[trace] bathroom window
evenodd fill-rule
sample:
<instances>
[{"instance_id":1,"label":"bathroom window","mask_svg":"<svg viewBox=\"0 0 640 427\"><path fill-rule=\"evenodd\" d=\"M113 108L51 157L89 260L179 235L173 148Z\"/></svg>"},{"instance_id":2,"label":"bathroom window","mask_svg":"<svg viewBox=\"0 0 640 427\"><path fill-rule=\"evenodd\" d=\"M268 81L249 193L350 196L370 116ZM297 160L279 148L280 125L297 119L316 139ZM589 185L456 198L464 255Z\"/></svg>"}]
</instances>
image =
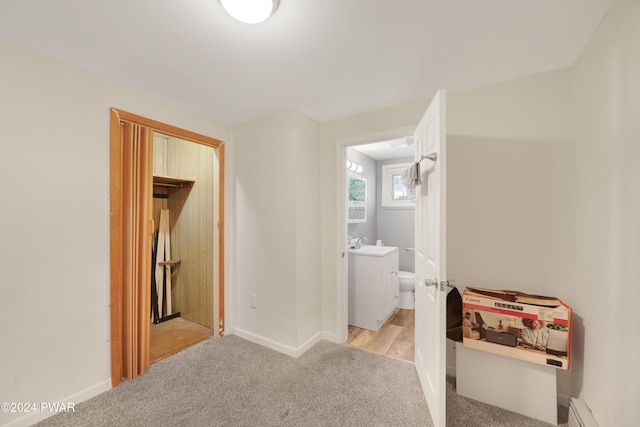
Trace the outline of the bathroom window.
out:
<instances>
[{"instance_id":1,"label":"bathroom window","mask_svg":"<svg viewBox=\"0 0 640 427\"><path fill-rule=\"evenodd\" d=\"M382 206L389 208L414 208L415 202L415 189L406 187L402 182L401 178L404 171L410 167L413 163L404 163L400 164L390 164L382 166Z\"/></svg>"}]
</instances>

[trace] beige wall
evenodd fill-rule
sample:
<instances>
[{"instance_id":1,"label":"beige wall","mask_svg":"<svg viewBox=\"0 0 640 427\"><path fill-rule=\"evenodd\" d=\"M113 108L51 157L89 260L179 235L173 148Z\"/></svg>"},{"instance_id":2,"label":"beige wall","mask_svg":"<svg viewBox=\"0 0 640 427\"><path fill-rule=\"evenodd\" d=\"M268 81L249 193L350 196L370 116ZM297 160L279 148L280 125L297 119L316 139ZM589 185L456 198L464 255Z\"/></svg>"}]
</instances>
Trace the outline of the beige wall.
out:
<instances>
[{"instance_id":1,"label":"beige wall","mask_svg":"<svg viewBox=\"0 0 640 427\"><path fill-rule=\"evenodd\" d=\"M4 325L0 350L0 379L2 400L19 402L80 401L110 387L109 298L109 108L114 107L227 141L232 133L230 127L182 109L164 100L150 97L133 90L6 43L0 41L0 94L0 121L2 154L0 164L2 212L0 216L0 231L3 243L0 247L1 290L0 307L0 322ZM20 415L0 413L0 425L15 419Z\"/></svg>"},{"instance_id":2,"label":"beige wall","mask_svg":"<svg viewBox=\"0 0 640 427\"><path fill-rule=\"evenodd\" d=\"M574 159L573 147L570 141L570 70L566 69L450 95L447 100L447 273L461 289L470 285L498 289L514 289L530 293L558 296L572 306L574 295L570 279L571 251L573 242L572 223L572 202ZM559 393L566 404L571 391L570 374L559 372ZM455 366L455 347L449 344L447 365L451 368Z\"/></svg>"},{"instance_id":3,"label":"beige wall","mask_svg":"<svg viewBox=\"0 0 640 427\"><path fill-rule=\"evenodd\" d=\"M292 119L296 125L290 132L295 132L292 136L296 155L294 173L296 208L296 253L297 257L296 276L296 304L297 348L304 347L313 338L319 338L321 330L320 280L320 199L319 124L301 112L292 111Z\"/></svg>"},{"instance_id":4,"label":"beige wall","mask_svg":"<svg viewBox=\"0 0 640 427\"><path fill-rule=\"evenodd\" d=\"M236 205L235 246L234 333L291 354L295 354L304 343L320 332L319 279L318 155L318 124L300 112L288 111L234 127L235 155L235 190ZM251 294L257 295L257 308L251 308L249 303Z\"/></svg>"},{"instance_id":5,"label":"beige wall","mask_svg":"<svg viewBox=\"0 0 640 427\"><path fill-rule=\"evenodd\" d=\"M574 291L572 300L580 326L574 336L575 351L582 356L576 359L573 392L587 400L601 426L637 425L640 418L640 391L638 387L640 372L637 361L640 353L640 341L636 333L635 323L640 292L640 3L636 0L616 0L574 67L572 90L573 111L571 123L572 137L576 141L574 204L572 231L574 235L573 262L569 268L573 277Z\"/></svg>"},{"instance_id":6,"label":"beige wall","mask_svg":"<svg viewBox=\"0 0 640 427\"><path fill-rule=\"evenodd\" d=\"M447 108L449 141L448 272L458 283L508 287L560 296L576 310L571 394L584 397L602 425L629 425L639 418L636 358L639 340L633 338L633 318L639 294L640 218L639 94L640 6L636 0L617 0L574 68L450 95ZM82 400L109 387L108 305L109 181L108 119L111 106L230 142L231 127L0 41L0 94L0 123L4 152L0 159L2 213L0 217L2 284L0 319L6 326L0 351L0 383L14 401ZM429 101L422 101L319 125L299 112L289 111L233 128L235 143L227 145L227 324L295 353L321 331L329 340L338 336L336 279L341 267L336 188L338 142L416 126ZM248 294L258 295L258 309L249 309ZM0 424L16 419L11 414L0 414Z\"/></svg>"},{"instance_id":7,"label":"beige wall","mask_svg":"<svg viewBox=\"0 0 640 427\"><path fill-rule=\"evenodd\" d=\"M569 140L570 83L568 70L561 70L501 84L450 95L447 100L448 184L447 192L448 274L463 286L472 285L497 288L514 288L527 292L547 293L570 300L571 293L562 289L566 286L566 251L570 242L572 173L572 149Z\"/></svg>"}]
</instances>

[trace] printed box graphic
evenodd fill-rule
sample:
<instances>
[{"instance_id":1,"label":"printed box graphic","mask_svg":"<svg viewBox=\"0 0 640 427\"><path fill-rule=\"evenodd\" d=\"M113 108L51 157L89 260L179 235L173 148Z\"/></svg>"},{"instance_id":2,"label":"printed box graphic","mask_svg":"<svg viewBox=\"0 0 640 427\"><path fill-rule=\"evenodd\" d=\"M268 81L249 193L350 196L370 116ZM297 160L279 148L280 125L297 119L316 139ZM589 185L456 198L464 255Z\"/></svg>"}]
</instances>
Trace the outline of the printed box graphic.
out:
<instances>
[{"instance_id":1,"label":"printed box graphic","mask_svg":"<svg viewBox=\"0 0 640 427\"><path fill-rule=\"evenodd\" d=\"M571 326L572 308L555 297L532 295L510 290L497 290L472 287L468 287L462 295L462 319L463 343L466 347L540 364L553 366L565 370L570 369L571 351Z\"/></svg>"}]
</instances>

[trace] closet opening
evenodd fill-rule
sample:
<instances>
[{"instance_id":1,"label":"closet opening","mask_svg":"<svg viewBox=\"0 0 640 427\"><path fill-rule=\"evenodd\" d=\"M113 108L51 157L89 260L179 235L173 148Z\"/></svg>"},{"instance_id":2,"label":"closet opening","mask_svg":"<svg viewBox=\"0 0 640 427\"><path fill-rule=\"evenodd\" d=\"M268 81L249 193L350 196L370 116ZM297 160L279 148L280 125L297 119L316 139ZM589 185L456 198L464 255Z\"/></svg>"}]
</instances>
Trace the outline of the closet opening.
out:
<instances>
[{"instance_id":1,"label":"closet opening","mask_svg":"<svg viewBox=\"0 0 640 427\"><path fill-rule=\"evenodd\" d=\"M150 364L210 337L219 335L224 329L224 145L221 141L115 109L111 109L111 178L110 183L111 215L111 329L112 385L117 386L123 378L132 379L144 373Z\"/></svg>"},{"instance_id":2,"label":"closet opening","mask_svg":"<svg viewBox=\"0 0 640 427\"><path fill-rule=\"evenodd\" d=\"M214 332L213 312L214 252L214 232L215 148L160 133L153 133L153 219L155 227L153 236L152 253L151 301L152 321L150 336L150 363L154 363L213 336Z\"/></svg>"}]
</instances>

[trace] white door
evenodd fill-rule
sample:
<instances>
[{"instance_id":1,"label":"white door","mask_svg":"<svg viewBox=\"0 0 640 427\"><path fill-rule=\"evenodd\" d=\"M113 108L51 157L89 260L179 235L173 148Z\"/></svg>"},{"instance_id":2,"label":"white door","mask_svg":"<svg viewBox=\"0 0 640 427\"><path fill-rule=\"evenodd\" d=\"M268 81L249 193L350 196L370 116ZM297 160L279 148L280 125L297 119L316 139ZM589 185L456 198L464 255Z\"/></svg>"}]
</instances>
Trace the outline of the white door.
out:
<instances>
[{"instance_id":1,"label":"white door","mask_svg":"<svg viewBox=\"0 0 640 427\"><path fill-rule=\"evenodd\" d=\"M415 363L432 419L435 427L445 427L446 421L446 286L442 289L441 282L446 281L446 160L445 91L440 89L430 104L415 133L417 159L423 158L420 163L421 184L416 188L415 267L416 272L415 353ZM433 158L435 153L436 159L432 160L421 156L429 156Z\"/></svg>"}]
</instances>

